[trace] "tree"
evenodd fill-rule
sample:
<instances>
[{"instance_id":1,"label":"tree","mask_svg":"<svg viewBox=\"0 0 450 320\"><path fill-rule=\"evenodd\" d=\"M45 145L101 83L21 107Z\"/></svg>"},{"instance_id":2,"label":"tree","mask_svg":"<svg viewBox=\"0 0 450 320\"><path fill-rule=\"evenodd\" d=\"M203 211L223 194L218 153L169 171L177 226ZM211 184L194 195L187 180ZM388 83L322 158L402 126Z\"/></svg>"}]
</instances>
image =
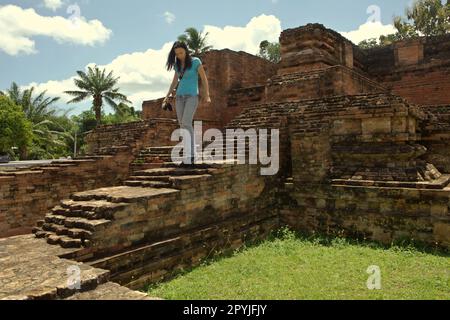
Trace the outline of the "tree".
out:
<instances>
[{"instance_id":1,"label":"tree","mask_svg":"<svg viewBox=\"0 0 450 320\"><path fill-rule=\"evenodd\" d=\"M185 30L185 34L181 35L178 37L178 41L181 41L187 44L188 48L193 52L193 54L197 56L212 49L214 47L210 46L206 46L206 39L209 33L207 31L204 36L196 29L192 27Z\"/></svg>"},{"instance_id":2,"label":"tree","mask_svg":"<svg viewBox=\"0 0 450 320\"><path fill-rule=\"evenodd\" d=\"M113 114L109 113L108 115L104 116L105 121L103 121L107 124L112 124L125 123L142 120L141 119L141 114L139 111L135 111L134 107L128 105L123 103L120 103L117 109Z\"/></svg>"},{"instance_id":3,"label":"tree","mask_svg":"<svg viewBox=\"0 0 450 320\"><path fill-rule=\"evenodd\" d=\"M64 93L76 97L67 103L77 103L87 99L93 98L93 108L96 117L97 125L101 124L103 100L104 100L116 111L118 106L114 100L117 100L121 102L129 102L126 96L118 92L120 88L114 88L118 82L120 77L114 78L112 70L106 77L104 68L101 72L96 65L93 70L89 65L87 74L82 71L76 71L80 78L74 80L75 85L83 91L65 91Z\"/></svg>"},{"instance_id":4,"label":"tree","mask_svg":"<svg viewBox=\"0 0 450 320\"><path fill-rule=\"evenodd\" d=\"M405 10L406 20L398 16L394 18L394 24L401 38L409 38L413 36L418 36L422 35L427 36L434 36L446 34L450 31L450 0L445 5L439 0L416 0L411 7L409 7Z\"/></svg>"},{"instance_id":5,"label":"tree","mask_svg":"<svg viewBox=\"0 0 450 320\"><path fill-rule=\"evenodd\" d=\"M281 57L281 50L280 43L277 42L271 43L266 40L265 40L260 43L260 49L259 56L260 56L274 63L278 63L280 61Z\"/></svg>"},{"instance_id":6,"label":"tree","mask_svg":"<svg viewBox=\"0 0 450 320\"><path fill-rule=\"evenodd\" d=\"M63 137L64 133L58 130L55 122L57 110L52 105L60 99L59 97L45 97L46 90L34 97L34 87L22 91L14 81L11 86L7 91L6 94L16 105L20 106L27 119L31 122L33 135L32 139L32 143L29 150L22 150L21 158L26 159L40 159L44 157L53 158L52 153L48 151L55 148L64 148L65 145Z\"/></svg>"},{"instance_id":7,"label":"tree","mask_svg":"<svg viewBox=\"0 0 450 320\"><path fill-rule=\"evenodd\" d=\"M31 124L27 119L20 106L16 105L10 98L5 95L0 95L0 154L8 154L13 156L12 149L13 147L17 147L22 155L24 151L31 143L32 135Z\"/></svg>"},{"instance_id":8,"label":"tree","mask_svg":"<svg viewBox=\"0 0 450 320\"><path fill-rule=\"evenodd\" d=\"M45 97L46 90L37 95L34 99L33 95L35 88L33 87L22 91L17 84L13 82L10 88L7 92L7 95L18 105L22 106L22 109L26 116L30 121L34 123L38 123L44 120L53 115L55 115L56 111L53 107L53 104L59 100L59 97L49 98L51 97Z\"/></svg>"},{"instance_id":9,"label":"tree","mask_svg":"<svg viewBox=\"0 0 450 320\"><path fill-rule=\"evenodd\" d=\"M87 133L95 128L97 124L96 116L92 109L84 111L78 115L74 115L70 118L74 124L76 128L77 137L76 141L77 145L77 150L78 154L83 153L86 149L87 146L84 139ZM102 116L104 120L105 116L103 111Z\"/></svg>"},{"instance_id":10,"label":"tree","mask_svg":"<svg viewBox=\"0 0 450 320\"><path fill-rule=\"evenodd\" d=\"M387 45L397 41L423 36L436 36L445 34L450 32L450 1L448 0L445 5L439 0L416 0L411 7L407 7L405 11L406 19L396 15L393 20L394 26L397 30L396 33L388 35L383 35L379 37L379 42L378 44L375 39L364 40L358 44L363 48L368 48Z\"/></svg>"}]
</instances>

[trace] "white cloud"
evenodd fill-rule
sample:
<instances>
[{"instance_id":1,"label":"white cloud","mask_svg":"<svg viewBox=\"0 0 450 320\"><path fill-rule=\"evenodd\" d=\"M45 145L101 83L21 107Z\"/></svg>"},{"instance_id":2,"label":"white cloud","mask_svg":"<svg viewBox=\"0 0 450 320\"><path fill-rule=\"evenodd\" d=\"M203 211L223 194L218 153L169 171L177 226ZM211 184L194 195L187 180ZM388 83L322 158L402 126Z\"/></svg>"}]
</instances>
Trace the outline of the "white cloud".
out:
<instances>
[{"instance_id":1,"label":"white cloud","mask_svg":"<svg viewBox=\"0 0 450 320\"><path fill-rule=\"evenodd\" d=\"M0 49L9 55L28 54L32 54L37 53L34 40L31 38L35 36L45 36L50 37L59 43L69 43L93 46L97 44L102 44L110 38L112 31L104 27L102 23L98 20L92 20L88 21L83 17L78 18L74 17L70 17L66 18L61 16L48 17L37 14L33 8L26 9L13 5L8 5L4 6L0 6L0 30L2 30L0 37Z\"/></svg>"},{"instance_id":2,"label":"white cloud","mask_svg":"<svg viewBox=\"0 0 450 320\"><path fill-rule=\"evenodd\" d=\"M165 66L168 55L174 42L167 42L159 50L149 49L144 52L136 52L120 55L106 65L97 65L101 69L106 68L106 75L112 70L115 77L121 76L118 83L119 90L126 95L136 109L141 109L143 101L161 98L166 95L173 77L173 71L168 72ZM209 31L208 39L215 49L229 48L237 51L241 50L253 54L259 51L259 44L262 40L277 41L281 30L280 21L273 16L262 15L254 18L244 27L236 27L228 26L223 29L211 26L205 26L203 31ZM25 87L36 86L36 92L47 90L47 96L61 96L61 105L72 99L62 91L77 90L73 82L74 76L65 80L57 81L50 81L43 83L31 83ZM76 107L75 113L85 110L91 105L90 101L83 106L79 104L69 105L64 108ZM93 62L84 67L95 66ZM75 78L77 76L74 69Z\"/></svg>"},{"instance_id":3,"label":"white cloud","mask_svg":"<svg viewBox=\"0 0 450 320\"><path fill-rule=\"evenodd\" d=\"M173 44L174 43L170 42L163 45L162 49L156 50L150 49L144 52L137 52L121 55L117 57L107 65L96 65L101 69L106 69L106 75L112 70L114 77L120 77L118 84L121 93L127 95L128 99L133 102L133 106L140 110L143 101L160 98L166 95L173 77L173 72L168 72L165 66L168 54ZM36 87L36 92L41 92L47 89L47 96L57 96L61 97L59 104L63 105L72 99L72 97L62 92L67 91L75 91L79 90L75 85L73 81L77 76L74 69L74 76L65 80L55 81L50 81L43 83L30 83L22 88L28 88L32 86ZM68 108L79 107L81 104L71 104L63 108ZM96 63L90 63L84 67L84 71L87 71L89 66L94 67ZM81 109L85 110L85 108L78 108L74 113L79 113ZM91 105L89 100L86 105Z\"/></svg>"},{"instance_id":4,"label":"white cloud","mask_svg":"<svg viewBox=\"0 0 450 320\"><path fill-rule=\"evenodd\" d=\"M53 10L51 11L56 11L58 9L63 5L63 1L61 0L44 0L44 6L47 8Z\"/></svg>"},{"instance_id":5,"label":"white cloud","mask_svg":"<svg viewBox=\"0 0 450 320\"><path fill-rule=\"evenodd\" d=\"M381 22L378 21L374 22L367 22L359 26L358 30L354 30L349 32L338 32L348 39L352 41L356 45L360 42L367 39L374 38L378 39L381 35L386 35L391 34L397 32L394 26L390 24L384 26Z\"/></svg>"},{"instance_id":6,"label":"white cloud","mask_svg":"<svg viewBox=\"0 0 450 320\"><path fill-rule=\"evenodd\" d=\"M172 24L175 20L176 18L174 14L170 12L166 11L164 14L165 19L168 24Z\"/></svg>"},{"instance_id":7,"label":"white cloud","mask_svg":"<svg viewBox=\"0 0 450 320\"><path fill-rule=\"evenodd\" d=\"M281 31L281 23L279 19L272 15L262 15L252 18L248 24L244 27L226 26L223 28L207 25L204 28L204 32L209 32L208 39L208 44L213 45L215 49L221 49L228 48L237 51L244 51L253 54L257 54L259 51L259 45L261 41L266 40L273 42L278 41Z\"/></svg>"}]
</instances>

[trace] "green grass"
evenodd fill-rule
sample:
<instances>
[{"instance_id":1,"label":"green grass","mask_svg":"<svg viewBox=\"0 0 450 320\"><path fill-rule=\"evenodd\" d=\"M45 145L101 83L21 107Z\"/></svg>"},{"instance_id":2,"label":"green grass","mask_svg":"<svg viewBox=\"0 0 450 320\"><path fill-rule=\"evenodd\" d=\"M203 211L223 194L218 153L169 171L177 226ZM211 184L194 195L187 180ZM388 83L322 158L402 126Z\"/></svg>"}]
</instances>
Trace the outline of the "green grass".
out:
<instances>
[{"instance_id":1,"label":"green grass","mask_svg":"<svg viewBox=\"0 0 450 320\"><path fill-rule=\"evenodd\" d=\"M149 295L173 300L244 299L273 299L277 300L310 299L450 299L450 257L448 253L434 249L419 248L409 245L385 247L377 243L352 241L341 238L329 238L321 236L305 237L284 229L266 241L246 247L227 256L217 257L206 261L200 266L176 275L173 280L153 285L144 289ZM381 290L368 290L367 285L368 275L367 270L370 265L379 266L381 271Z\"/></svg>"}]
</instances>

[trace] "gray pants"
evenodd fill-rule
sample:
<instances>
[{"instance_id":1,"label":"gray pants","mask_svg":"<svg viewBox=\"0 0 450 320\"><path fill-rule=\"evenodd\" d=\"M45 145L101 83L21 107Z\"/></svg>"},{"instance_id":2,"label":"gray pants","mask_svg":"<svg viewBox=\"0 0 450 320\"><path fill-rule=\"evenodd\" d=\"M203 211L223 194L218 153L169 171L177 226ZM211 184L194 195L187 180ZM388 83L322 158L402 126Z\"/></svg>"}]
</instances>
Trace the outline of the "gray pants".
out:
<instances>
[{"instance_id":1,"label":"gray pants","mask_svg":"<svg viewBox=\"0 0 450 320\"><path fill-rule=\"evenodd\" d=\"M178 121L180 125L180 128L185 129L189 132L191 138L190 145L186 146L187 150L185 150L185 162L190 163L190 158L195 157L196 153L195 144L195 138L193 124L193 118L199 103L199 95L192 96L188 95L181 95L176 97L176 101L175 106L177 114Z\"/></svg>"}]
</instances>

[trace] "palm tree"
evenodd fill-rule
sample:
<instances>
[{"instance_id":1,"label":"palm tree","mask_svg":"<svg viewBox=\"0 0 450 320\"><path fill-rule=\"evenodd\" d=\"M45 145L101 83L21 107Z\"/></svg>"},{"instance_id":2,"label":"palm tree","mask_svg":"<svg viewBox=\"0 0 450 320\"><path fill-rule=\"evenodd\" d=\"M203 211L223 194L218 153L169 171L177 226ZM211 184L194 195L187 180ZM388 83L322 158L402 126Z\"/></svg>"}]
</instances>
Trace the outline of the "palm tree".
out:
<instances>
[{"instance_id":1,"label":"palm tree","mask_svg":"<svg viewBox=\"0 0 450 320\"><path fill-rule=\"evenodd\" d=\"M202 35L198 30L192 27L185 30L185 34L181 35L178 37L178 41L182 41L186 43L188 47L193 53L196 56L212 49L214 47L210 46L206 46L206 39L209 33L207 32L203 37Z\"/></svg>"},{"instance_id":2,"label":"palm tree","mask_svg":"<svg viewBox=\"0 0 450 320\"><path fill-rule=\"evenodd\" d=\"M74 79L75 85L83 91L65 91L64 93L76 97L67 103L77 103L89 98L93 98L93 106L98 126L101 122L101 114L103 102L103 98L114 110L117 110L118 106L114 100L131 103L126 96L118 92L120 88L114 88L120 77L114 78L112 70L106 77L104 68L101 72L96 65L93 70L89 65L87 74L82 71L76 71L80 78L78 79Z\"/></svg>"}]
</instances>

